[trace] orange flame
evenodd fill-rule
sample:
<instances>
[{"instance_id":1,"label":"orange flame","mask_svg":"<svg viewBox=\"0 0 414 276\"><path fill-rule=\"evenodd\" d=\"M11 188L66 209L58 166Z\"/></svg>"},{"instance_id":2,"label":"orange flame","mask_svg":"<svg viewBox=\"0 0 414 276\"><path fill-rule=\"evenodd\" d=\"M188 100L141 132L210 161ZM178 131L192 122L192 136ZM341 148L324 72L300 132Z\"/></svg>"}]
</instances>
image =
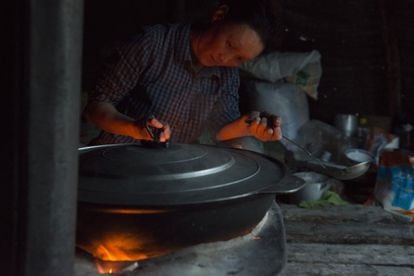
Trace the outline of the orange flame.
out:
<instances>
[{"instance_id":1,"label":"orange flame","mask_svg":"<svg viewBox=\"0 0 414 276\"><path fill-rule=\"evenodd\" d=\"M119 237L108 239L106 240L97 247L94 251L94 256L102 260L109 261L133 261L146 259L150 257L146 255L141 253L137 249L141 248L141 242L136 237L118 236Z\"/></svg>"},{"instance_id":2,"label":"orange flame","mask_svg":"<svg viewBox=\"0 0 414 276\"><path fill-rule=\"evenodd\" d=\"M163 255L169 253L173 249L163 250L165 249L158 250L154 247L153 250L148 250L154 242L151 237L139 237L134 233L111 233L113 234L108 234L104 237L96 237L96 239L88 242L89 243L78 244L79 247L92 255L95 259L96 266L99 273L118 273L129 266L133 263L137 263L137 261L147 259L156 256Z\"/></svg>"},{"instance_id":3,"label":"orange flame","mask_svg":"<svg viewBox=\"0 0 414 276\"><path fill-rule=\"evenodd\" d=\"M95 262L97 269L100 274L109 274L118 273L127 267L139 260L147 259L153 257L142 253L140 249L145 248L146 242L133 235L123 234L118 234L107 237L102 241L94 246L88 247L95 258Z\"/></svg>"}]
</instances>

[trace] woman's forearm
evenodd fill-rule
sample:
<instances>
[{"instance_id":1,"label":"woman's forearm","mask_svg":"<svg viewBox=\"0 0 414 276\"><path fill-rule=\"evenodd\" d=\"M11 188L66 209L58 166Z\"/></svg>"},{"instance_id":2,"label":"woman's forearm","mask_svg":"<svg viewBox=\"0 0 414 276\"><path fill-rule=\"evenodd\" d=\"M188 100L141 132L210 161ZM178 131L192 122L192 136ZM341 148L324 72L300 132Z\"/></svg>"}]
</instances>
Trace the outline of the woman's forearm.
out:
<instances>
[{"instance_id":1,"label":"woman's forearm","mask_svg":"<svg viewBox=\"0 0 414 276\"><path fill-rule=\"evenodd\" d=\"M226 125L219 130L216 134L216 140L219 141L224 141L237 138L246 136L250 136L246 127L247 126L241 125L241 124L240 120L236 120Z\"/></svg>"},{"instance_id":2,"label":"woman's forearm","mask_svg":"<svg viewBox=\"0 0 414 276\"><path fill-rule=\"evenodd\" d=\"M132 137L136 139L141 139L145 137L145 133L144 133L137 127L134 119L127 116L119 112L112 104L108 103L96 102L92 102L87 105L84 112L85 117L93 124L98 127L108 132L115 134L123 135Z\"/></svg>"}]
</instances>

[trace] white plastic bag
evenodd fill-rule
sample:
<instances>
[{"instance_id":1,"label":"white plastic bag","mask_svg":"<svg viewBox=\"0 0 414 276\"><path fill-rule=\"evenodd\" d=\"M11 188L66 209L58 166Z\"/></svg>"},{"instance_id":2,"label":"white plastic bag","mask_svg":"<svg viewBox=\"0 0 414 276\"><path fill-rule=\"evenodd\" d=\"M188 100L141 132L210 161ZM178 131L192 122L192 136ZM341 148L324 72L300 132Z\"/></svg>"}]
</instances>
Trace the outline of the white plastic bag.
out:
<instances>
[{"instance_id":1,"label":"white plastic bag","mask_svg":"<svg viewBox=\"0 0 414 276\"><path fill-rule=\"evenodd\" d=\"M315 50L308 52L273 52L261 56L251 61L242 64L241 70L258 79L264 80L275 83L283 79L288 82L296 85L309 95L312 99L317 99L319 81L322 75L321 56L319 52Z\"/></svg>"}]
</instances>

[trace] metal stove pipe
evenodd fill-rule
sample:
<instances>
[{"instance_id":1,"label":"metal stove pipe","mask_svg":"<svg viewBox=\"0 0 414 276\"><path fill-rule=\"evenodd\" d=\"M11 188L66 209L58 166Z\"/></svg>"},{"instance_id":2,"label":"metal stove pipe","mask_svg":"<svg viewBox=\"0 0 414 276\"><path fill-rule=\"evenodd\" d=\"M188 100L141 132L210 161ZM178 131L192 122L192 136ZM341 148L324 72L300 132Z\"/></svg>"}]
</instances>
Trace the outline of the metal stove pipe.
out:
<instances>
[{"instance_id":1,"label":"metal stove pipe","mask_svg":"<svg viewBox=\"0 0 414 276\"><path fill-rule=\"evenodd\" d=\"M7 82L11 88L5 108L11 120L7 123L9 148L4 153L9 160L10 166L4 183L6 208L1 212L7 222L3 225L6 230L5 238L9 240L2 249L7 256L1 269L3 275L33 275L52 276L73 275L77 192L79 131L83 5L83 0L24 0L16 1L11 12L13 16L13 43L8 43L11 79Z\"/></svg>"}]
</instances>

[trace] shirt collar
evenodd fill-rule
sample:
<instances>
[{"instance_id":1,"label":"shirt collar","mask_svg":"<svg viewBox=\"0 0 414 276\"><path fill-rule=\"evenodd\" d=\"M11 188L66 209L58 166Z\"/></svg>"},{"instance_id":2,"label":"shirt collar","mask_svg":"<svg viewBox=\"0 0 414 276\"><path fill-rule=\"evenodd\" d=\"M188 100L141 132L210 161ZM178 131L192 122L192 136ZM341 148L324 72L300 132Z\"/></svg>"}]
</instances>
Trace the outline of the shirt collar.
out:
<instances>
[{"instance_id":1,"label":"shirt collar","mask_svg":"<svg viewBox=\"0 0 414 276\"><path fill-rule=\"evenodd\" d=\"M175 57L177 62L183 63L187 70L194 72L193 67L194 69L194 60L195 58L192 53L191 46L191 24L185 24L182 30L182 36L177 36L178 41L177 42L177 49ZM197 74L202 77L214 77L212 76L220 77L221 75L220 67L205 67Z\"/></svg>"}]
</instances>

